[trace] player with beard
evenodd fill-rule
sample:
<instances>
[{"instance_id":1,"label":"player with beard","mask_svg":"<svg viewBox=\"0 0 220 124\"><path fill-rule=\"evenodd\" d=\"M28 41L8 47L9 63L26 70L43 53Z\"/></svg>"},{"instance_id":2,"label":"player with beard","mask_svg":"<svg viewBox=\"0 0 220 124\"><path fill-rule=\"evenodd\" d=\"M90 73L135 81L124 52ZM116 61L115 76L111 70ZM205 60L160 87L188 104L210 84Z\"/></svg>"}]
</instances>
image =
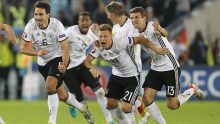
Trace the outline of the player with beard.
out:
<instances>
[{"instance_id":1,"label":"player with beard","mask_svg":"<svg viewBox=\"0 0 220 124\"><path fill-rule=\"evenodd\" d=\"M80 110L85 118L92 124L94 123L91 114L88 110L87 106L80 103L76 100L74 95L66 91L62 83L62 75L66 70L69 64L69 45L67 39L66 33L64 27L61 22L54 18L50 18L50 6L47 2L41 1L36 1L34 8L34 17L29 21L24 30L21 41L20 48L21 53L32 56L38 56L37 61L39 70L41 74L45 79L45 86L48 96L49 122L49 124L56 124L57 113L59 104L59 99L63 101L67 104L75 107ZM32 44L33 49L29 47L29 43L33 43Z\"/></svg>"},{"instance_id":2,"label":"player with beard","mask_svg":"<svg viewBox=\"0 0 220 124\"><path fill-rule=\"evenodd\" d=\"M68 88L71 93L75 94L77 100L82 103L85 103L84 98L81 87L81 83L84 83L86 87L87 86L95 93L98 103L100 106L104 114L107 124L113 124L113 120L110 113L106 108L107 99L106 99L104 90L101 85L99 81L99 78L94 78L91 73L90 70L83 65L83 62L86 58L86 50L92 45L95 40L96 42L97 36L93 33L96 33L98 29L98 25L94 24L92 26L92 18L90 13L88 12L81 12L79 15L78 25L75 25L70 27L66 30L68 38L69 38L70 50L70 63L64 75L64 80ZM70 107L70 111L72 116L74 117L76 113L73 107ZM91 26L91 30L89 30L90 25Z\"/></svg>"}]
</instances>

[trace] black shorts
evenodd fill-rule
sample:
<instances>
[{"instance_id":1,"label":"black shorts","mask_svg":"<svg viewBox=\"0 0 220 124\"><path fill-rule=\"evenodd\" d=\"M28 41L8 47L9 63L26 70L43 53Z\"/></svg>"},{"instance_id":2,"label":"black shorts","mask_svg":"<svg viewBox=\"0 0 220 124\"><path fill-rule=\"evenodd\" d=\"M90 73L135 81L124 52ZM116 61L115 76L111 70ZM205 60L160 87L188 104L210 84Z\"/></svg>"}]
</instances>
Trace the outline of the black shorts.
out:
<instances>
[{"instance_id":1,"label":"black shorts","mask_svg":"<svg viewBox=\"0 0 220 124\"><path fill-rule=\"evenodd\" d=\"M126 77L122 77L116 76L111 74L107 87L106 93L106 97L109 98L113 98L119 100L121 100L128 103L132 104L136 101L139 91L139 83L140 79L139 76Z\"/></svg>"},{"instance_id":2,"label":"black shorts","mask_svg":"<svg viewBox=\"0 0 220 124\"><path fill-rule=\"evenodd\" d=\"M49 75L50 76L56 77L58 80L57 88L62 85L63 75L58 69L59 62L62 62L62 57L59 57L55 58L50 61L44 66L42 66L38 65L39 71L46 81L46 79Z\"/></svg>"},{"instance_id":3,"label":"black shorts","mask_svg":"<svg viewBox=\"0 0 220 124\"><path fill-rule=\"evenodd\" d=\"M84 99L81 87L81 83L83 83L87 86L91 88L93 91L94 92L100 88L101 86L99 79L94 78L92 74L91 73L88 68L87 68L82 64L79 65L79 66L71 68L67 70L66 71L64 75L64 81L66 85L70 92L75 94L76 98L79 102L83 101Z\"/></svg>"},{"instance_id":4,"label":"black shorts","mask_svg":"<svg viewBox=\"0 0 220 124\"><path fill-rule=\"evenodd\" d=\"M150 69L145 79L145 81L142 87L144 88L147 87L154 89L158 91L160 91L163 85L165 85L166 89L166 96L169 97L174 97L178 95L180 90L180 84L179 79L181 71L180 67L179 69L175 71L173 70L169 71L165 71L161 72Z\"/></svg>"}]
</instances>

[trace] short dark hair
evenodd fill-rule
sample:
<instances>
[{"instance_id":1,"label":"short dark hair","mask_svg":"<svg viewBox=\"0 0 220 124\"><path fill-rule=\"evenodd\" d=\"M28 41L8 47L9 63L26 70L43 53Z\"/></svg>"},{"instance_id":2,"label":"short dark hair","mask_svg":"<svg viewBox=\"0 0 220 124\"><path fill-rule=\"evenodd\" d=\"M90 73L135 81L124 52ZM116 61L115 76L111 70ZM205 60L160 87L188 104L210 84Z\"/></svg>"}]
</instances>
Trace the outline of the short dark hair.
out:
<instances>
[{"instance_id":1,"label":"short dark hair","mask_svg":"<svg viewBox=\"0 0 220 124\"><path fill-rule=\"evenodd\" d=\"M144 8L140 7L136 7L132 8L129 12L129 14L134 13L140 13L141 16L144 17L146 16L146 12Z\"/></svg>"},{"instance_id":2,"label":"short dark hair","mask_svg":"<svg viewBox=\"0 0 220 124\"><path fill-rule=\"evenodd\" d=\"M92 21L92 16L90 12L82 12L79 14L79 18L81 16L89 16L89 17Z\"/></svg>"},{"instance_id":3,"label":"short dark hair","mask_svg":"<svg viewBox=\"0 0 220 124\"><path fill-rule=\"evenodd\" d=\"M45 9L45 10L47 14L50 13L50 5L45 1L37 1L34 6L34 10L36 8L40 8Z\"/></svg>"},{"instance_id":4,"label":"short dark hair","mask_svg":"<svg viewBox=\"0 0 220 124\"><path fill-rule=\"evenodd\" d=\"M117 16L121 16L125 14L124 9L124 7L121 3L117 2L112 2L106 6L105 9L111 13L112 13Z\"/></svg>"},{"instance_id":5,"label":"short dark hair","mask_svg":"<svg viewBox=\"0 0 220 124\"><path fill-rule=\"evenodd\" d=\"M112 30L112 27L108 24L101 24L99 27L99 31L109 31L111 34Z\"/></svg>"}]
</instances>

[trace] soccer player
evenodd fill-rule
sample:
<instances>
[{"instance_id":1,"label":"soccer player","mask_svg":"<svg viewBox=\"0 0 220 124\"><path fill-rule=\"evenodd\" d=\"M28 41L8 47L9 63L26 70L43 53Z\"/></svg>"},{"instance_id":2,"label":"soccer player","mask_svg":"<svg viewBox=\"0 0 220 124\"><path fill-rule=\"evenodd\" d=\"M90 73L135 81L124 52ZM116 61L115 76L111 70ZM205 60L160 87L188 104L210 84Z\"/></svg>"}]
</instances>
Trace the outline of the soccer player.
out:
<instances>
[{"instance_id":1,"label":"soccer player","mask_svg":"<svg viewBox=\"0 0 220 124\"><path fill-rule=\"evenodd\" d=\"M118 38L114 37L112 38L112 27L106 24L104 24L99 27L98 36L98 41L95 42L96 47L92 51L87 57L84 63L87 68L89 68L94 77L98 79L99 73L95 66L90 63L99 56L108 61L112 64L112 73L109 80L106 92L107 102L107 109L111 112L112 116L119 120L121 124L131 124L133 123L127 120L127 116L125 117L124 113L128 113L132 111L132 107L137 97L139 90L139 74L141 69L137 65L137 61L135 60L134 49L134 44L142 44L146 47L148 47L160 54L166 54L167 49L156 48L155 45L148 41L142 37L122 37Z\"/></svg>"},{"instance_id":2,"label":"soccer player","mask_svg":"<svg viewBox=\"0 0 220 124\"><path fill-rule=\"evenodd\" d=\"M14 44L16 41L16 37L13 31L13 30L9 25L0 23L0 30L3 30L7 32L8 33L8 37L9 41L13 42Z\"/></svg>"},{"instance_id":3,"label":"soccer player","mask_svg":"<svg viewBox=\"0 0 220 124\"><path fill-rule=\"evenodd\" d=\"M129 33L134 27L131 20L126 16L124 12L124 8L123 5L117 2L111 2L110 4L105 7L105 10L107 15L110 20L114 25L113 26L112 32L114 37L118 37L129 36L132 35ZM144 108L144 105L142 101L139 101L142 99L136 99L138 100L136 101L141 103L140 106L137 106L138 113L141 118L140 121L143 120L142 124L143 123L147 123L146 122L149 117L149 114L144 111L145 110L140 108ZM140 56L141 50L141 48L139 44L136 44L134 48L135 54L135 60L138 61L137 66L141 69L142 69L142 65ZM133 112L132 113L128 113L129 118L134 124L135 122L135 121L134 117ZM141 73L141 70L140 71Z\"/></svg>"},{"instance_id":4,"label":"soccer player","mask_svg":"<svg viewBox=\"0 0 220 124\"><path fill-rule=\"evenodd\" d=\"M147 21L145 15L145 10L141 7L136 7L132 9L131 9L129 13L133 23L136 29L132 30L134 31L132 32L143 36L158 46L158 47L165 48L165 47L169 49L169 53L166 55L160 55L152 53L153 55L152 59L151 68L148 73L145 80L144 85L143 83L144 93L143 100L146 106L151 114L157 121L157 123L161 124L165 124L166 122L163 118L160 111L159 110L154 101L154 98L158 90L159 92L164 84L165 88L166 86L166 92L167 100L166 98L167 106L168 108L173 109L171 110L177 109L184 103L193 95L197 96L200 99L204 99L204 96L202 92L195 83L193 83L189 85L189 89L185 91L181 94L179 94L180 87L179 82L180 70L180 66L177 60L176 60L174 51L170 44L165 36L167 35L167 33L164 28L161 27L158 23L148 22Z\"/></svg>"},{"instance_id":5,"label":"soccer player","mask_svg":"<svg viewBox=\"0 0 220 124\"><path fill-rule=\"evenodd\" d=\"M38 61L37 59L39 70L40 72L45 79L46 80L45 85L48 96L49 120L49 124L56 124L56 120L59 102L59 99L70 105L74 106L81 111L84 116L90 124L93 124L93 118L88 110L87 106L84 105L78 102L75 98L71 93L67 93L62 83L62 73L67 69L69 62L69 46L66 35L64 27L61 22L54 18L49 18L50 10L50 6L47 2L41 1L35 2L34 13L34 18L31 19L26 26L23 34L20 47L21 53L32 56L38 56ZM33 49L28 46L29 42L32 42Z\"/></svg>"},{"instance_id":6,"label":"soccer player","mask_svg":"<svg viewBox=\"0 0 220 124\"><path fill-rule=\"evenodd\" d=\"M88 12L81 12L79 15L78 24L70 27L66 30L69 41L70 47L70 63L65 73L64 77L64 81L66 84L68 88L71 93L75 94L76 98L79 102L84 102L84 97L80 86L81 86L82 81L86 86L90 87L95 94L98 102L104 114L104 116L107 122L107 124L113 124L113 120L110 113L106 108L107 99L106 99L104 90L101 85L99 81L99 78L94 78L91 73L90 70L83 65L83 62L86 58L86 51L93 43L93 42L97 40L97 36L95 34L98 30L98 25L93 25L92 24L92 18L90 13ZM92 30L94 27L94 33L88 28L92 25ZM70 112L74 112L74 110L70 110ZM73 109L73 107L70 108Z\"/></svg>"}]
</instances>

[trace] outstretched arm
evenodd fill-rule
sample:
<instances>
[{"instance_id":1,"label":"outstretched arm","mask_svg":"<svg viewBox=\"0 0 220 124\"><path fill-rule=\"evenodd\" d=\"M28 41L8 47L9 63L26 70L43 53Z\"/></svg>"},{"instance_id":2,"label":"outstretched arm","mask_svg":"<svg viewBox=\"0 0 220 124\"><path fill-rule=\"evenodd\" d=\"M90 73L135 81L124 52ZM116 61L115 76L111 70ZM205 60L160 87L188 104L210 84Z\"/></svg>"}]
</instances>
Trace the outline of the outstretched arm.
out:
<instances>
[{"instance_id":1,"label":"outstretched arm","mask_svg":"<svg viewBox=\"0 0 220 124\"><path fill-rule=\"evenodd\" d=\"M16 37L13 31L13 30L9 25L0 23L0 30L5 30L8 34L8 38L11 42L16 43Z\"/></svg>"},{"instance_id":2,"label":"outstretched arm","mask_svg":"<svg viewBox=\"0 0 220 124\"><path fill-rule=\"evenodd\" d=\"M166 48L160 48L156 47L156 45L148 40L149 39L145 39L142 35L141 37L133 37L134 41L134 44L143 44L145 48L150 48L151 49L158 54L163 55L167 54L169 50Z\"/></svg>"},{"instance_id":3,"label":"outstretched arm","mask_svg":"<svg viewBox=\"0 0 220 124\"><path fill-rule=\"evenodd\" d=\"M156 34L160 35L164 37L168 36L168 34L167 30L163 28L156 22L155 22L152 24L156 31Z\"/></svg>"}]
</instances>

